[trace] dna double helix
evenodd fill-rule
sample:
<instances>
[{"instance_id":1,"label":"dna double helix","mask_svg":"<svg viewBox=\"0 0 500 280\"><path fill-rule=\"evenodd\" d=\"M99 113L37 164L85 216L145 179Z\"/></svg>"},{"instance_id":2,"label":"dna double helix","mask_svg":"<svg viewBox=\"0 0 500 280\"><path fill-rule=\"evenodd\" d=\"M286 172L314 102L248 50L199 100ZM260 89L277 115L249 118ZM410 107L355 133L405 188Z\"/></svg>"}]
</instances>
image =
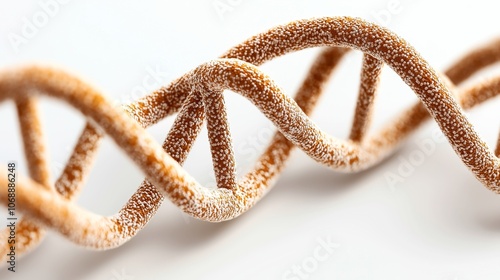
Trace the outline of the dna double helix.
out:
<instances>
[{"instance_id":1,"label":"dna double helix","mask_svg":"<svg viewBox=\"0 0 500 280\"><path fill-rule=\"evenodd\" d=\"M500 193L500 137L494 151L480 138L463 111L497 96L500 91L500 76L466 88L456 87L479 70L500 60L500 41L496 41L470 52L441 75L432 69L410 44L387 29L359 19L347 17L333 17L297 21L270 29L232 48L218 59L202 64L169 84L119 109L101 93L76 77L60 70L35 66L5 70L0 73L0 102L12 100L17 109L29 174L29 178L18 175L15 188L15 199L22 216L16 226L16 255L22 254L39 244L47 228L56 231L77 244L93 249L107 249L119 246L137 234L154 215L165 197L187 214L199 219L214 222L233 219L251 208L269 191L284 168L292 150L297 147L318 162L338 171L357 172L375 165L394 151L407 137L427 120L434 119L460 159L484 186L496 193ZM101 216L79 207L74 200L84 185L101 140L106 135L111 138L133 161L146 177L137 190L117 214L110 216ZM308 117L315 107L326 83L344 55L351 49L363 52L359 91L349 140L337 139L325 133ZM276 126L278 130L251 170L237 181L234 155L224 100L225 89L246 97ZM79 111L87 122L62 172L55 182L51 178L37 101L40 96L56 98ZM420 101L393 118L379 131L368 133L383 64L388 65L417 95ZM311 47L323 47L293 99L284 93L272 79L257 67L279 56ZM217 188L203 187L181 166L206 122ZM144 129L171 115L177 116L162 145L156 142ZM0 202L7 206L9 201L8 173L0 169ZM0 259L4 262L9 251L8 237L10 233L8 228L0 233Z\"/></svg>"}]
</instances>

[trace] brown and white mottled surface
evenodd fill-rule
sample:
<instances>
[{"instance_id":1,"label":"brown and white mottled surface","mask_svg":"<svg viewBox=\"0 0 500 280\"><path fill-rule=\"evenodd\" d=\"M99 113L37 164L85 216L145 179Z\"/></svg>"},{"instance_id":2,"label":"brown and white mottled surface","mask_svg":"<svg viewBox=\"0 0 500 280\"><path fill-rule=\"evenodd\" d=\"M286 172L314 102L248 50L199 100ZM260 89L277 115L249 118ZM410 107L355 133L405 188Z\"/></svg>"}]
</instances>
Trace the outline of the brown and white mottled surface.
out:
<instances>
[{"instance_id":1,"label":"brown and white mottled surface","mask_svg":"<svg viewBox=\"0 0 500 280\"><path fill-rule=\"evenodd\" d=\"M412 132L430 116L440 127L460 159L485 187L496 193L500 192L500 161L494 152L495 147L487 147L462 111L498 95L500 79L496 79L456 92L453 87L483 67L497 61L498 41L472 52L441 76L405 41L388 30L362 20L344 17L295 21L255 36L231 49L219 59L202 64L169 85L127 106L123 113L101 94L77 78L59 70L41 67L30 67L3 71L0 75L0 100L12 99L16 101L32 179L23 178L18 181L17 198L24 214L23 226L18 228L18 236L23 238L23 247L17 247L20 252L37 244L44 227L56 230L77 244L96 249L112 248L123 244L144 227L166 197L187 214L200 219L217 222L235 218L249 209L269 190L284 167L293 147L297 147L316 161L337 171L355 172L367 169L384 159ZM146 178L137 191L116 215L109 217L100 216L79 207L71 201L83 185L99 141L105 135L111 137L145 174ZM341 140L326 134L309 118L324 84L348 47L364 52L360 90L355 119L349 140ZM252 170L238 181L223 95L227 88L250 100L279 130ZM62 176L51 187L42 132L37 121L36 97L46 95L62 100L82 113L89 121ZM366 136L382 63L387 64L417 95L420 102L396 117L381 130ZM290 52L317 46L328 47L318 56L294 100L285 94L273 80L257 67L263 63ZM202 186L181 167L205 119L207 124L218 189L209 189ZM174 113L179 113L162 147L143 129ZM0 183L1 191L0 202L6 203L6 184ZM3 170L0 174L0 182L6 182ZM3 251L6 244L0 243Z\"/></svg>"}]
</instances>

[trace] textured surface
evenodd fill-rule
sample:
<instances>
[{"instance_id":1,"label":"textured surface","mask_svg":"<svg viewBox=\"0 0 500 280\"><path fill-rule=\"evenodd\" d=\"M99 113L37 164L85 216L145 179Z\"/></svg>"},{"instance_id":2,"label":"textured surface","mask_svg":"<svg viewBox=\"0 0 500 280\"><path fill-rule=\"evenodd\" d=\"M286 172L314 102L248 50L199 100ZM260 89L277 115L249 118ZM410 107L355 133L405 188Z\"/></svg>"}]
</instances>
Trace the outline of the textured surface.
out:
<instances>
[{"instance_id":1,"label":"textured surface","mask_svg":"<svg viewBox=\"0 0 500 280\"><path fill-rule=\"evenodd\" d=\"M0 75L0 100L14 99L20 112L27 157L37 162L30 162L32 179L19 180L18 199L23 206L22 211L35 221L24 220L34 230L24 230L18 234L28 239L23 250L36 244L39 224L53 228L77 243L89 247L103 249L118 246L133 236L149 221L165 196L187 213L202 220L221 221L234 218L250 208L264 195L283 168L292 148L296 145L315 160L336 170L350 172L363 170L382 160L412 131L431 115L439 125L460 158L482 184L495 192L499 191L499 160L477 135L462 111L497 95L499 83L496 79L452 95L452 83L458 84L479 69L497 60L498 42L474 52L460 61L446 73L450 81L439 77L410 45L387 30L357 19L347 18L323 18L293 22L256 36L230 50L220 59L203 64L166 87L133 103L125 109L129 116L116 109L100 94L76 78L57 70L35 67L6 71ZM120 212L112 217L101 217L80 208L69 201L81 187L99 140L105 132L134 160L148 178ZM365 52L359 96L351 138L346 141L333 138L322 131L308 118L329 75L346 50L346 46ZM48 186L49 176L44 158L41 130L36 122L35 93L41 93L61 99L82 112L90 121L82 135L68 164L52 191ZM253 169L240 181L236 181L234 160L222 93L223 89L231 89L249 99L280 130ZM388 64L412 89L421 101L374 135L366 135L382 62ZM276 84L255 66L289 52L315 46L329 46L318 57L294 100L284 94ZM201 186L180 167L198 133L205 117L207 123L218 189L208 189ZM178 111L177 118L162 148L143 129ZM5 173L0 173L1 182L5 182ZM5 203L5 195L0 200ZM1 185L4 194L5 185Z\"/></svg>"}]
</instances>

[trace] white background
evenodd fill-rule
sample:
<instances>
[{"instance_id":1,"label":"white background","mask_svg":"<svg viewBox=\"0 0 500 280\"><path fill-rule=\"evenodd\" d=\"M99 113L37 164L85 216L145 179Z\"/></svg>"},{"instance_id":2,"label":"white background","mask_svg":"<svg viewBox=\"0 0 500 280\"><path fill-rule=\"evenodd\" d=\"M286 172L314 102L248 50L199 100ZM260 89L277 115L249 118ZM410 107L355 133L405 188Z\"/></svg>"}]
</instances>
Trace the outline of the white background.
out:
<instances>
[{"instance_id":1,"label":"white background","mask_svg":"<svg viewBox=\"0 0 500 280\"><path fill-rule=\"evenodd\" d=\"M320 244L318 239L331 240L340 246L306 276L310 279L432 279L440 280L497 279L500 275L500 197L484 188L462 164L446 141L438 141L422 164L415 164L403 181L393 186L385 179L388 173L398 174L398 168L416 151L421 151L419 144L430 139L437 126L430 122L410 138L395 155L374 168L358 174L339 174L319 165L299 151L295 152L287 168L271 191L252 209L235 220L215 224L191 219L166 201L148 226L129 242L114 250L98 252L76 246L52 230L35 251L19 260L15 275L1 266L0 279L284 279L286 272L295 265L310 264L313 253ZM213 0L197 1L70 1L59 8L29 39L17 46L8 39L14 33L22 36L22 27L37 14L44 11L38 1L0 1L0 69L35 63L63 68L93 84L112 100L119 102L131 101L151 68L164 73L159 87L202 63L215 58L237 43L276 25L303 18L346 15L358 16L387 26L414 46L435 69L443 70L462 54L500 34L497 6L490 1L469 1L463 4L449 2L400 0L390 15L387 10L390 1L245 1ZM77 203L92 212L108 216L117 212L143 179L142 174L122 152L107 138L101 148L87 184ZM335 74L312 119L329 133L344 140L348 135L357 91L361 54L354 51L344 59L342 66ZM236 94L228 93L226 99L240 175L251 167L270 134L270 124L250 103ZM49 145L52 169L55 174L60 171L84 123L81 115L60 102L43 99L42 106L44 126ZM374 122L375 129L415 101L416 97L387 66L384 71ZM318 49L291 54L271 62L262 67L288 94L293 95ZM14 106L10 101L0 104L0 161L18 160L20 173L26 174ZM494 148L499 126L498 113L499 100L495 99L469 113L470 118L483 138ZM206 135L204 130L186 164L186 169L202 184L212 186L214 181ZM148 130L160 143L172 122L171 117ZM496 69L479 75L475 82L500 72ZM216 5L230 7L227 11L217 11ZM0 219L5 220L4 207Z\"/></svg>"}]
</instances>

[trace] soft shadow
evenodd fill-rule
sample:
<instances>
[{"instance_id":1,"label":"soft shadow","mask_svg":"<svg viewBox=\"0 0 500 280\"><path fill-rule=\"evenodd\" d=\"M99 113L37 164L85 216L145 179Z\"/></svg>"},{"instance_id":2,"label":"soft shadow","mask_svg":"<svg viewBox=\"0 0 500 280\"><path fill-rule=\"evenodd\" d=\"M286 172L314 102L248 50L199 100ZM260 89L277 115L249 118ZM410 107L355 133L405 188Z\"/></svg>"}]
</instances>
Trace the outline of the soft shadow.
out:
<instances>
[{"instance_id":1,"label":"soft shadow","mask_svg":"<svg viewBox=\"0 0 500 280\"><path fill-rule=\"evenodd\" d=\"M299 172L287 172L286 169L284 173L279 179L274 187L278 190L271 190L271 192L286 192L293 195L308 196L322 196L339 194L353 188L360 180L363 180L378 172L394 158L398 154L396 153L386 158L374 166L362 171L354 173L344 173L327 168L318 164L308 164L304 169Z\"/></svg>"},{"instance_id":2,"label":"soft shadow","mask_svg":"<svg viewBox=\"0 0 500 280\"><path fill-rule=\"evenodd\" d=\"M110 267L109 262L117 258L121 255L135 255L137 260L136 262L138 266L146 266L154 260L149 256L156 256L164 254L166 249L170 251L170 257L175 256L189 255L194 250L202 244L206 243L234 224L233 222L217 223L210 223L198 220L188 217L182 217L180 213L169 213L158 213L147 226L128 242L117 248L105 251L92 251L78 248L79 252L70 255L60 264L61 270L58 274L62 279L73 279L88 278L90 273L101 267ZM163 263L168 263L169 259L167 256L161 260L155 259ZM157 218L165 218L160 220Z\"/></svg>"},{"instance_id":3,"label":"soft shadow","mask_svg":"<svg viewBox=\"0 0 500 280\"><path fill-rule=\"evenodd\" d=\"M174 209L175 213L170 212L170 216L177 216L174 220L170 219L167 223L162 223L162 221L157 221L150 227L142 232L145 235L140 237L157 246L167 248L181 252L189 251L198 247L202 244L207 242L214 237L219 236L221 232L226 230L234 225L236 220L219 223L212 223L195 219L182 213L178 209Z\"/></svg>"},{"instance_id":4,"label":"soft shadow","mask_svg":"<svg viewBox=\"0 0 500 280\"><path fill-rule=\"evenodd\" d=\"M220 223L210 223L192 218L170 205L163 205L157 214L146 227L128 242L117 248L106 251L92 251L74 246L77 252L66 255L58 265L60 269L57 274L62 279L75 279L86 278L98 268L109 267L112 260L118 258L122 255L134 255L146 252L150 255L160 255L168 249L174 256L187 256L204 244L209 244L211 240L219 236L224 232L251 217L251 213L243 215L233 220ZM352 174L341 173L313 164L307 164L301 172L286 172L276 183L275 189L270 191L270 194L281 195L285 193L290 196L304 197L302 196L318 197L338 195L352 188L359 180L375 172L390 160L390 157L370 169ZM40 257L41 251L51 249L42 245L38 253L34 252L31 256L26 256L25 262L36 261ZM153 260L147 258L137 257L138 265L145 265ZM161 262L167 263L169 257L165 257ZM55 234L53 231L48 234ZM171 203L167 201L163 204Z\"/></svg>"}]
</instances>

